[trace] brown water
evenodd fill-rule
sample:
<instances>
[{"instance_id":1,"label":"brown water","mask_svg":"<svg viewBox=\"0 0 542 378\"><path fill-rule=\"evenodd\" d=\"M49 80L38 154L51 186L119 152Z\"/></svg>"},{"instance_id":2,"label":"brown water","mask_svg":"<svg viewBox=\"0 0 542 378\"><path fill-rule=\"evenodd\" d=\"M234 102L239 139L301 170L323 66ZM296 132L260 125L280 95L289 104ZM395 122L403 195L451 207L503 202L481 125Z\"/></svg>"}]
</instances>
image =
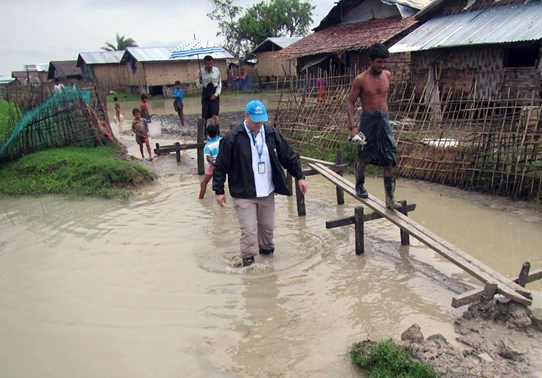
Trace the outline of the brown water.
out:
<instances>
[{"instance_id":1,"label":"brown water","mask_svg":"<svg viewBox=\"0 0 542 378\"><path fill-rule=\"evenodd\" d=\"M255 266L240 269L231 265L238 250L239 231L231 200L225 209L218 209L211 192L203 201L197 200L200 179L196 174L194 155L187 153L179 165L173 155L160 157L149 163L162 175L155 185L145 188L129 202L94 199L68 199L57 196L0 199L0 377L357 377L361 374L352 367L347 351L352 343L368 337L376 339L394 337L416 321L426 336L438 332L451 335L453 319L464 310L450 308L451 298L474 280L412 238L411 247L400 247L399 230L384 220L367 223L365 256L355 256L353 226L326 231L324 221L352 215L356 203L349 197L345 206L335 206L335 188L320 176L308 177L307 217L296 217L295 198L277 197L276 256L257 257ZM398 180L397 195L419 205L412 218L499 271L515 277L523 261L530 261L535 269L542 267L540 216L511 202L420 182ZM535 299L532 307L539 315L542 311L542 284L531 284ZM382 195L382 179L368 179L369 191Z\"/></svg>"}]
</instances>

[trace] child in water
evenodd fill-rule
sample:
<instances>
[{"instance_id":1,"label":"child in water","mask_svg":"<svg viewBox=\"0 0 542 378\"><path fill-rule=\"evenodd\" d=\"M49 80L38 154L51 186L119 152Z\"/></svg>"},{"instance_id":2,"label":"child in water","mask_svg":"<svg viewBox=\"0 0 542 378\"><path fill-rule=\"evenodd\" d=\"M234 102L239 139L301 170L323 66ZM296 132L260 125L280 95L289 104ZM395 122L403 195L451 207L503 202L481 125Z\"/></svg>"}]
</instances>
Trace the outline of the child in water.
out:
<instances>
[{"instance_id":1,"label":"child in water","mask_svg":"<svg viewBox=\"0 0 542 378\"><path fill-rule=\"evenodd\" d=\"M206 158L209 163L209 167L205 175L200 188L199 199L203 199L206 191L207 186L209 182L213 176L214 164L218 155L219 149L220 140L223 138L219 136L219 126L212 124L207 126L206 130L208 135L210 139L206 144L204 148L204 153Z\"/></svg>"},{"instance_id":2,"label":"child in water","mask_svg":"<svg viewBox=\"0 0 542 378\"><path fill-rule=\"evenodd\" d=\"M149 131L147 123L142 117L141 112L139 108L135 108L132 112L134 116L134 119L132 123L132 130L135 134L136 141L139 146L142 158L145 159L144 155L143 144L146 144L149 157L149 161L152 161L151 146L150 148L149 134L148 136Z\"/></svg>"}]
</instances>

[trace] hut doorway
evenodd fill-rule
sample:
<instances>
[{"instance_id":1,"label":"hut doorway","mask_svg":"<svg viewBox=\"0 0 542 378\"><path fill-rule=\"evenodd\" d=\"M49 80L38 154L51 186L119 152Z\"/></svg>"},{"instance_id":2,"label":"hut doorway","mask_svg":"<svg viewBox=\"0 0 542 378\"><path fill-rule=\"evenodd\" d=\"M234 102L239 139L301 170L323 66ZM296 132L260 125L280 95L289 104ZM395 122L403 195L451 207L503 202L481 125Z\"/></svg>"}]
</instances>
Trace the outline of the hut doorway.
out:
<instances>
[{"instance_id":1,"label":"hut doorway","mask_svg":"<svg viewBox=\"0 0 542 378\"><path fill-rule=\"evenodd\" d=\"M161 86L150 86L149 89L149 94L152 96L163 96L163 87Z\"/></svg>"}]
</instances>

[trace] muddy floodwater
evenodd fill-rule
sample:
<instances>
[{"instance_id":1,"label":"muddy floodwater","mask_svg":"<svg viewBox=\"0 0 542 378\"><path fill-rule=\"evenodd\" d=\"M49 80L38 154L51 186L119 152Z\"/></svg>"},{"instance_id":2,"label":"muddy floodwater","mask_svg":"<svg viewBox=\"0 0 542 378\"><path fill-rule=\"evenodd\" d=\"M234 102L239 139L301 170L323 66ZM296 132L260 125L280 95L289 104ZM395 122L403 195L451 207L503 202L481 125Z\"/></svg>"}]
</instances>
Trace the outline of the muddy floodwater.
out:
<instances>
[{"instance_id":1,"label":"muddy floodwater","mask_svg":"<svg viewBox=\"0 0 542 378\"><path fill-rule=\"evenodd\" d=\"M184 153L180 165L171 154L146 163L161 175L155 185L144 188L131 200L73 199L53 196L0 199L0 377L133 377L361 377L360 372L353 368L347 352L351 344L366 338L376 339L395 337L416 321L426 336L439 332L454 342L452 321L465 310L450 308L451 298L478 282L411 237L411 246L401 247L398 229L383 219L366 224L365 256L355 256L353 225L326 231L325 221L352 215L356 202L348 196L344 206L335 205L335 188L321 176L308 176L309 191L306 198L307 217L297 217L294 197L277 197L276 256L256 258L256 264L245 269L233 266L238 250L239 230L231 199L224 210L217 207L210 188L205 200L197 200L200 178L196 173L195 152ZM397 196L419 206L410 216L421 224L502 273L515 277L524 261L530 261L534 269L542 268L542 230L540 216L520 203L420 182L398 179ZM532 308L539 317L542 313L542 283L529 284L534 296ZM381 178L368 179L368 190L382 197L384 191ZM128 151L137 156L133 144ZM168 140L153 140L167 145Z\"/></svg>"}]
</instances>

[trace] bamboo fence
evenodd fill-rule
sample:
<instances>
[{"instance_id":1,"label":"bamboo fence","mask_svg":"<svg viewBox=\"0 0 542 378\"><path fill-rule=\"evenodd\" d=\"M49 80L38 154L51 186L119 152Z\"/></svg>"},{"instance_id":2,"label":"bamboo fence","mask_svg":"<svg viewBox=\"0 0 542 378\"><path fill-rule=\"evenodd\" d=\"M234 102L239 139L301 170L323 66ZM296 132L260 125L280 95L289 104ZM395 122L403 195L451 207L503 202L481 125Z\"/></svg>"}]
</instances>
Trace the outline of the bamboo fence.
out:
<instances>
[{"instance_id":1,"label":"bamboo fence","mask_svg":"<svg viewBox=\"0 0 542 378\"><path fill-rule=\"evenodd\" d=\"M435 87L415 88L406 80L397 80L391 83L388 100L390 119L398 145L398 165L395 173L404 177L425 180L466 189L508 196L515 199L542 200L542 119L540 98L536 92L527 97L506 89L491 97L476 98L476 83L470 91L449 89L446 93L433 92ZM318 96L315 81L323 75L314 75L291 81L291 85L282 91L273 119L275 126L299 149L320 154L349 148L346 105L350 94L353 75L325 76L325 97ZM362 112L358 101L357 117Z\"/></svg>"},{"instance_id":2,"label":"bamboo fence","mask_svg":"<svg viewBox=\"0 0 542 378\"><path fill-rule=\"evenodd\" d=\"M93 89L79 90L72 88L67 88L60 93L53 93L50 86L25 86L9 87L6 93L6 99L9 104L7 122L8 132L5 140L0 140L0 160L11 160L16 159L26 154L52 147L73 146L94 146L104 144L114 140L107 119L107 113L105 109L105 96Z\"/></svg>"}]
</instances>

